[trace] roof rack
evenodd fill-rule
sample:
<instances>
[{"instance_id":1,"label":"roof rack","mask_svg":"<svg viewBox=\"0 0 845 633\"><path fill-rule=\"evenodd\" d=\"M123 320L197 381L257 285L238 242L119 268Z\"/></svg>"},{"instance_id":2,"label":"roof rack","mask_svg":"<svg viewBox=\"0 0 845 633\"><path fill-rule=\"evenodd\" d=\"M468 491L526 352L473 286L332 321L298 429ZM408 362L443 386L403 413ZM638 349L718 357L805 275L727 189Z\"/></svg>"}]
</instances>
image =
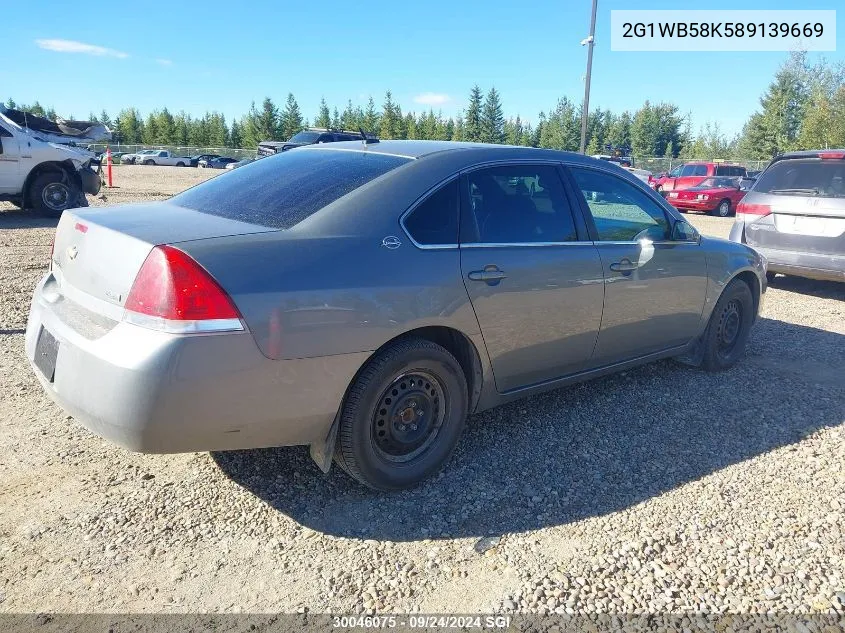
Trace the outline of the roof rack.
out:
<instances>
[{"instance_id":1,"label":"roof rack","mask_svg":"<svg viewBox=\"0 0 845 633\"><path fill-rule=\"evenodd\" d=\"M360 135L362 132L355 130L348 130L340 128L328 128L310 127L305 129L308 131L323 132L343 133Z\"/></svg>"}]
</instances>

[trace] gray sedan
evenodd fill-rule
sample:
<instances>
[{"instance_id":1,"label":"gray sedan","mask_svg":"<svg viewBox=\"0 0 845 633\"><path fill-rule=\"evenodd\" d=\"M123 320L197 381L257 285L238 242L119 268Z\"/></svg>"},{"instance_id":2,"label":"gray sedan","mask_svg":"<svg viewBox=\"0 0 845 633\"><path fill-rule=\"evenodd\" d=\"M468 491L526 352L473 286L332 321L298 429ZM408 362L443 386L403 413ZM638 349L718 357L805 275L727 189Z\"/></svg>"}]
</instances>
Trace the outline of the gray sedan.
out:
<instances>
[{"instance_id":1,"label":"gray sedan","mask_svg":"<svg viewBox=\"0 0 845 633\"><path fill-rule=\"evenodd\" d=\"M50 270L35 289L26 335L26 353L47 393L89 429L131 450L147 452L209 451L304 444L325 471L333 458L351 477L383 491L411 486L441 468L456 445L468 415L511 400L671 356L712 371L731 367L742 355L766 288L764 259L746 245L703 237L660 197L619 166L570 153L517 147L412 141L317 145L256 161L160 203L65 211L57 228Z\"/></svg>"}]
</instances>

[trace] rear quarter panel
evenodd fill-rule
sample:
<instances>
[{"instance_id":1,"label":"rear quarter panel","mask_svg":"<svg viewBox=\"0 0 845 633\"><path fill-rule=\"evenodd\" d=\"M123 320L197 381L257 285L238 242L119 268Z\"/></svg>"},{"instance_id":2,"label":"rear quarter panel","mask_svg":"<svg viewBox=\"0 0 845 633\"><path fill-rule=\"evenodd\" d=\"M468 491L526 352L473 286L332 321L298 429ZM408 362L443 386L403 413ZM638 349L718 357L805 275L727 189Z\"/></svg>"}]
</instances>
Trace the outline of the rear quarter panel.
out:
<instances>
[{"instance_id":1,"label":"rear quarter panel","mask_svg":"<svg viewBox=\"0 0 845 633\"><path fill-rule=\"evenodd\" d=\"M215 277L233 298L262 352L271 359L306 358L375 350L394 337L416 328L435 325L452 327L469 336L478 333L478 325L460 275L459 253L458 249L422 250L414 247L397 226L393 231L377 237L346 236L298 237L291 231L189 242L180 245ZM394 250L382 246L381 239L387 235L397 235L403 244Z\"/></svg>"}]
</instances>

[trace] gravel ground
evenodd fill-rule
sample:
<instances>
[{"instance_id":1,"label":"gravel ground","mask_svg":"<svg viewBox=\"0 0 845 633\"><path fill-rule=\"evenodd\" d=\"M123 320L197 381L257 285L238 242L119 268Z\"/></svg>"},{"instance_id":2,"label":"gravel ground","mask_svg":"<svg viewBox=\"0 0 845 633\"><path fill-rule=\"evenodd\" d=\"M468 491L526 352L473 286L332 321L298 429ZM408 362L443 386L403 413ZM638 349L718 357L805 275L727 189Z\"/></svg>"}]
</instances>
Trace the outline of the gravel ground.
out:
<instances>
[{"instance_id":1,"label":"gravel ground","mask_svg":"<svg viewBox=\"0 0 845 633\"><path fill-rule=\"evenodd\" d=\"M55 222L0 206L0 612L218 612L456 612L814 612L845 613L845 286L780 277L768 294L764 316L753 332L746 358L729 372L713 375L664 362L512 404L472 417L453 460L441 475L413 491L380 495L359 487L337 469L324 477L302 447L229 453L146 456L124 452L84 430L43 395L23 356L23 332L32 288L45 269ZM115 169L116 188L91 204L160 199L217 173L205 170L122 166ZM704 234L727 236L731 220L690 216Z\"/></svg>"}]
</instances>

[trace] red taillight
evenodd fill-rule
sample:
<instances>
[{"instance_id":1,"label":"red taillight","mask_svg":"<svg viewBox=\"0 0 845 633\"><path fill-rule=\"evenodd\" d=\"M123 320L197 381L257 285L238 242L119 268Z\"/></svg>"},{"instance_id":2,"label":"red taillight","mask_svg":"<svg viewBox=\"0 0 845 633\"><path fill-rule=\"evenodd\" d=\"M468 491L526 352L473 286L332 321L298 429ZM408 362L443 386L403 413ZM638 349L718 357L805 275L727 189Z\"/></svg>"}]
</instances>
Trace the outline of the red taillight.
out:
<instances>
[{"instance_id":1,"label":"red taillight","mask_svg":"<svg viewBox=\"0 0 845 633\"><path fill-rule=\"evenodd\" d=\"M199 332L243 329L239 313L229 297L208 272L183 251L169 246L157 246L147 256L132 286L125 304L125 320L154 329L176 332Z\"/></svg>"},{"instance_id":2,"label":"red taillight","mask_svg":"<svg viewBox=\"0 0 845 633\"><path fill-rule=\"evenodd\" d=\"M845 158L845 152L821 152L818 154L820 159L841 159Z\"/></svg>"},{"instance_id":3,"label":"red taillight","mask_svg":"<svg viewBox=\"0 0 845 633\"><path fill-rule=\"evenodd\" d=\"M772 210L770 205L762 204L757 204L740 202L736 210L736 215L750 215L762 217L771 214Z\"/></svg>"},{"instance_id":4,"label":"red taillight","mask_svg":"<svg viewBox=\"0 0 845 633\"><path fill-rule=\"evenodd\" d=\"M76 230L83 233L87 233L88 229L88 226L78 222L75 225L75 230Z\"/></svg>"}]
</instances>

